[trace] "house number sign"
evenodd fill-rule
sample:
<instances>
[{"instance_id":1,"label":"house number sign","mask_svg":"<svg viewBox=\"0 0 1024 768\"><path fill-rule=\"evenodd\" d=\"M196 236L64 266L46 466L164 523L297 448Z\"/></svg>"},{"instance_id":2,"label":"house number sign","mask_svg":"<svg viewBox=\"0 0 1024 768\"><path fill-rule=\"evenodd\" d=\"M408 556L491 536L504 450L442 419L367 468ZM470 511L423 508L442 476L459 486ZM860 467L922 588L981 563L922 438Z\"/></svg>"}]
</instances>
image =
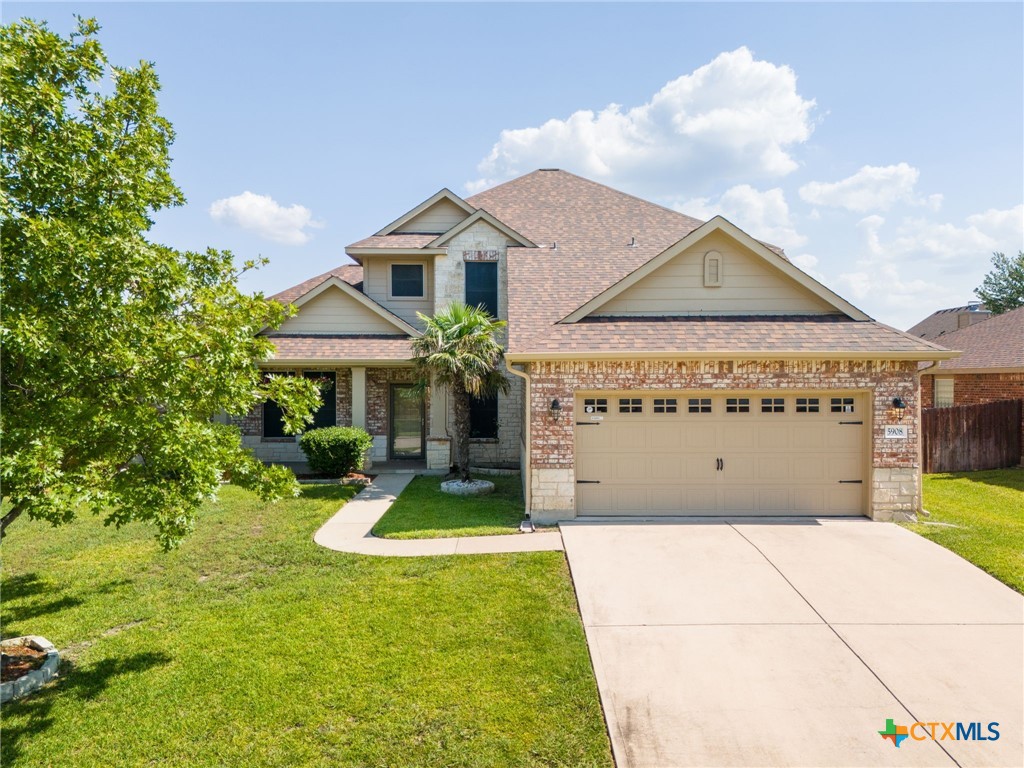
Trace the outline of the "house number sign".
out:
<instances>
[{"instance_id":1,"label":"house number sign","mask_svg":"<svg viewBox=\"0 0 1024 768\"><path fill-rule=\"evenodd\" d=\"M907 425L886 425L884 428L884 439L899 439L904 440L908 438Z\"/></svg>"}]
</instances>

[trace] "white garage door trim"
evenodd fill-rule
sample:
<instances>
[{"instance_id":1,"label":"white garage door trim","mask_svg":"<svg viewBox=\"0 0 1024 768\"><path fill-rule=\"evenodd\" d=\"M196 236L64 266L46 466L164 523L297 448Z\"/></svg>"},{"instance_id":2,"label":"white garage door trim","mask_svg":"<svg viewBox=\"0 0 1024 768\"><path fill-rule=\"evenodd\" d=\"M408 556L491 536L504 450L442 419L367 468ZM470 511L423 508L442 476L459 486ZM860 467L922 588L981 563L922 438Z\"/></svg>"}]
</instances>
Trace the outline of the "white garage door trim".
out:
<instances>
[{"instance_id":1,"label":"white garage door trim","mask_svg":"<svg viewBox=\"0 0 1024 768\"><path fill-rule=\"evenodd\" d=\"M578 516L638 516L707 515L711 516L866 515L868 504L872 391L792 390L690 390L686 391L644 390L582 391L575 393L574 426L575 442L576 512Z\"/></svg>"}]
</instances>

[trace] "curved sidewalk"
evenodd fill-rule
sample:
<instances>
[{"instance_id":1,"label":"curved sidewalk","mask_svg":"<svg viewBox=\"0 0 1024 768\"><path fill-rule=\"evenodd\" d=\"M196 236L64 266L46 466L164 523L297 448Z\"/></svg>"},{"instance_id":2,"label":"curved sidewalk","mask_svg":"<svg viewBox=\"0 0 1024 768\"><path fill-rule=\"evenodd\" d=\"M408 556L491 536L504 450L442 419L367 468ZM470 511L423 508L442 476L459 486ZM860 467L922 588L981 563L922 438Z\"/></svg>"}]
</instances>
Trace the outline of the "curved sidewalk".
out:
<instances>
[{"instance_id":1,"label":"curved sidewalk","mask_svg":"<svg viewBox=\"0 0 1024 768\"><path fill-rule=\"evenodd\" d=\"M407 557L464 554L488 554L563 550L562 536L557 532L408 540L383 539L372 535L371 530L413 478L414 474L381 473L372 483L346 504L315 533L314 540L319 545L336 551L366 555Z\"/></svg>"}]
</instances>

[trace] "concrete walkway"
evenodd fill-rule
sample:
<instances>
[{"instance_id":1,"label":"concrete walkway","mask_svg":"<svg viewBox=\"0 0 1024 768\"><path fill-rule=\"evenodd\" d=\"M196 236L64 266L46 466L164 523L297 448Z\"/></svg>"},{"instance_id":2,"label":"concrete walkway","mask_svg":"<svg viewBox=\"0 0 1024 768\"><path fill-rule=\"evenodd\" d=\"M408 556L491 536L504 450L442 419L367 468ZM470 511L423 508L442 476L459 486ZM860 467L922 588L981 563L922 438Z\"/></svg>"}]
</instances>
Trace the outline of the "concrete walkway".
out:
<instances>
[{"instance_id":1,"label":"concrete walkway","mask_svg":"<svg viewBox=\"0 0 1024 768\"><path fill-rule=\"evenodd\" d=\"M679 520L655 522L573 522L561 527L618 768L663 766L1024 766L1024 598L958 556L898 526L861 519ZM989 740L943 739L944 728L937 724L935 741L919 726L899 747L880 736L888 721L909 729L916 722L978 724ZM1000 736L992 741L987 727L994 721Z\"/></svg>"},{"instance_id":2,"label":"concrete walkway","mask_svg":"<svg viewBox=\"0 0 1024 768\"><path fill-rule=\"evenodd\" d=\"M557 531L539 533L409 540L384 539L373 536L371 530L413 478L411 473L383 473L378 475L371 484L346 504L315 533L314 541L323 547L337 551L367 555L409 557L463 554L487 554L563 550L562 538Z\"/></svg>"}]
</instances>

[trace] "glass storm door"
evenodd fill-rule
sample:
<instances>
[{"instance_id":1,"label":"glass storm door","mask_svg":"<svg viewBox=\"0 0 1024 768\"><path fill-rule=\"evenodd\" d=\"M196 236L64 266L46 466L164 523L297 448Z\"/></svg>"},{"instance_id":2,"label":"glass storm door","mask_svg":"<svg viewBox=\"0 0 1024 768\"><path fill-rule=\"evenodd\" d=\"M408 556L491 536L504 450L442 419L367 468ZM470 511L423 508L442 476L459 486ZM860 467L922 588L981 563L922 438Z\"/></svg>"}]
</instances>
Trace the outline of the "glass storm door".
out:
<instances>
[{"instance_id":1,"label":"glass storm door","mask_svg":"<svg viewBox=\"0 0 1024 768\"><path fill-rule=\"evenodd\" d=\"M422 397L417 396L412 385L392 384L390 390L390 414L389 459L422 459L424 455L424 402Z\"/></svg>"}]
</instances>

